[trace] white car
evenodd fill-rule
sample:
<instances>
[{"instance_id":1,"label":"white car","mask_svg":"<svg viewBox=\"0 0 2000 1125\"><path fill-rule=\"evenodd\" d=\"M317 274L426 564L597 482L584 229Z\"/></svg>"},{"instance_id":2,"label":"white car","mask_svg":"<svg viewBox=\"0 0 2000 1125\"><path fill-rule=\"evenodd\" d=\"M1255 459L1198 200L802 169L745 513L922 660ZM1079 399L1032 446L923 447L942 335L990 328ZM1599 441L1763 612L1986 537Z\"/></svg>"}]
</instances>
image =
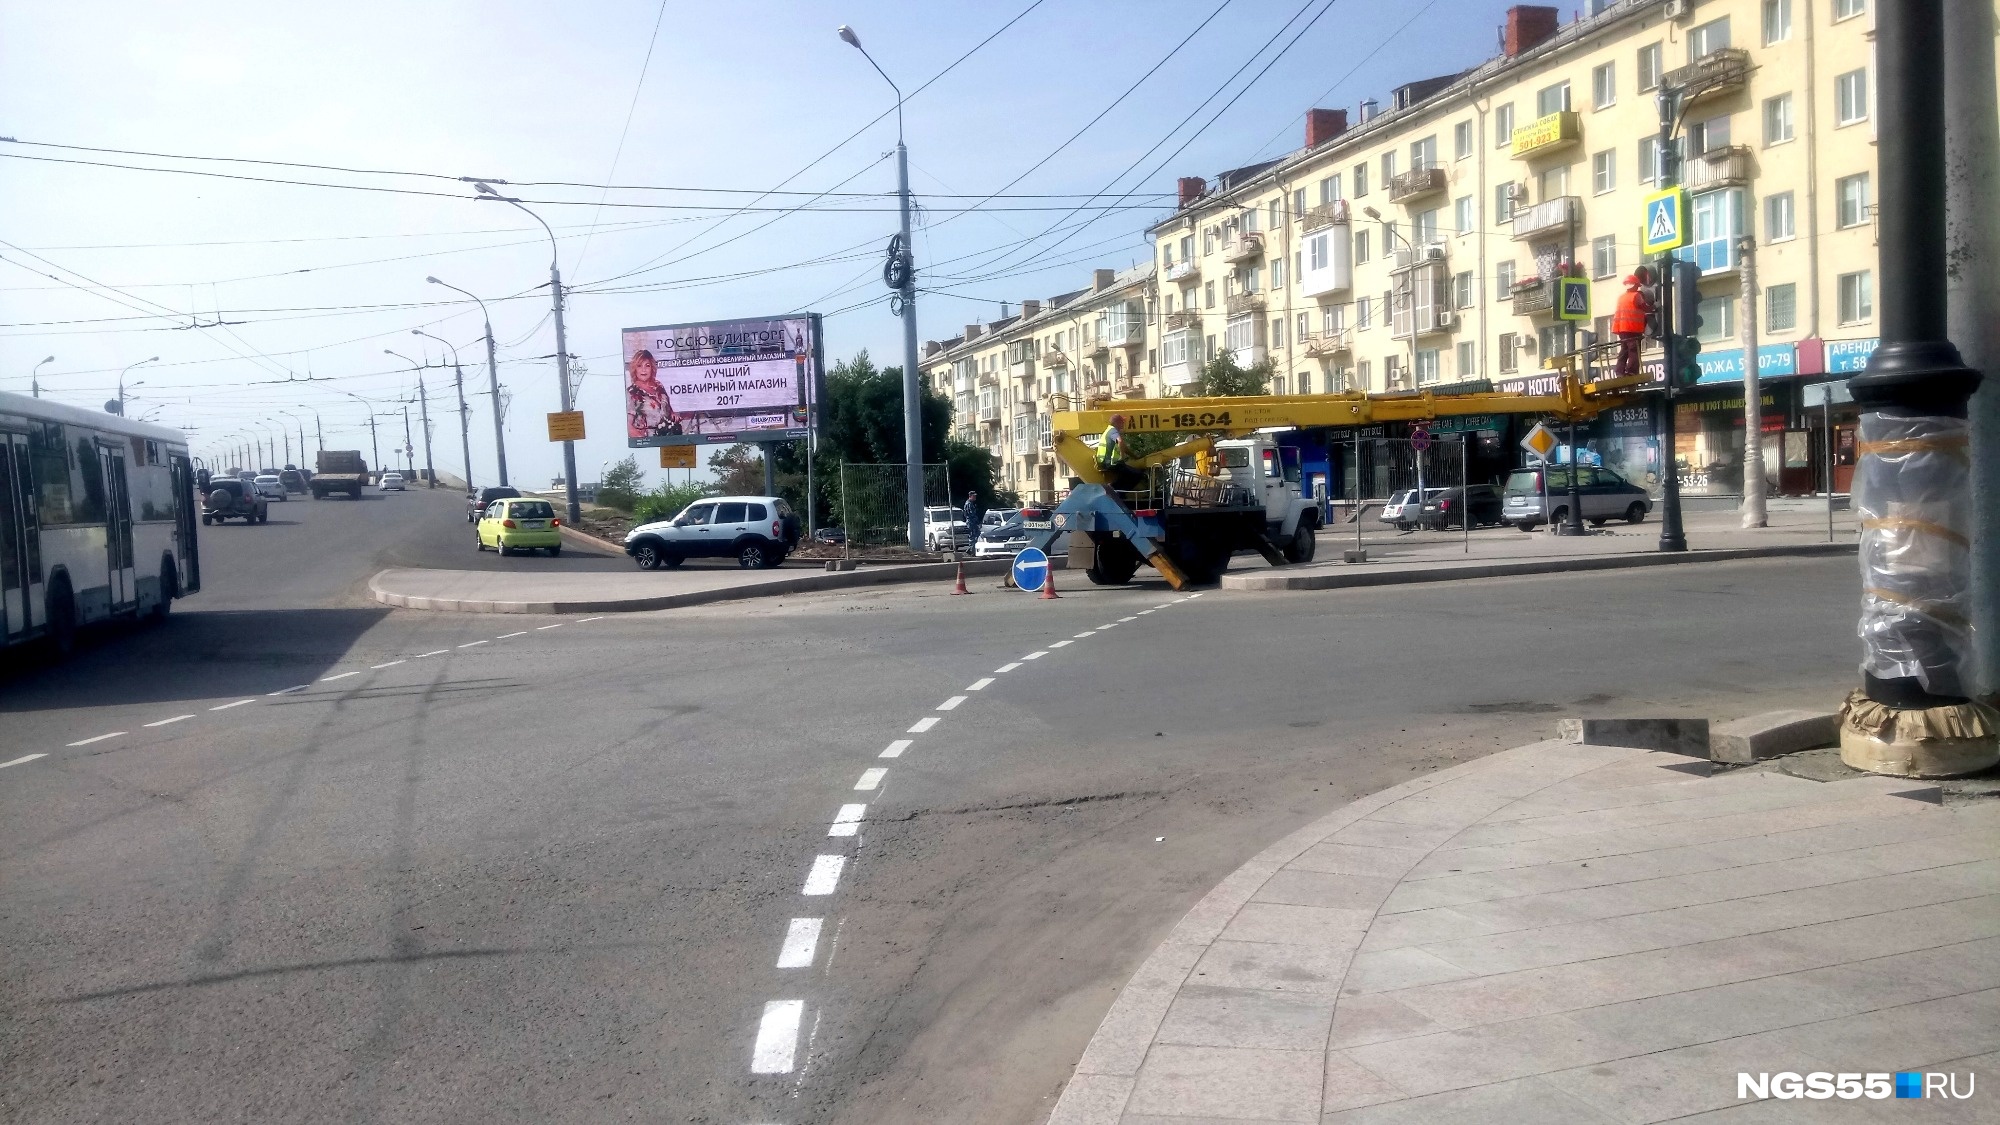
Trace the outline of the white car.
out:
<instances>
[{"instance_id":1,"label":"white car","mask_svg":"<svg viewBox=\"0 0 2000 1125\"><path fill-rule=\"evenodd\" d=\"M404 478L400 473L383 473L380 479L379 487L382 492L391 490L402 491L406 490Z\"/></svg>"},{"instance_id":2,"label":"white car","mask_svg":"<svg viewBox=\"0 0 2000 1125\"><path fill-rule=\"evenodd\" d=\"M925 510L924 550L935 553L949 549L956 550L970 547L973 540L972 532L963 519L963 514L959 509L950 507L930 507Z\"/></svg>"},{"instance_id":3,"label":"white car","mask_svg":"<svg viewBox=\"0 0 2000 1125\"><path fill-rule=\"evenodd\" d=\"M266 474L255 477L254 486L258 494L268 499L283 501L288 500L288 494L279 476L275 474Z\"/></svg>"},{"instance_id":4,"label":"white car","mask_svg":"<svg viewBox=\"0 0 2000 1125\"><path fill-rule=\"evenodd\" d=\"M672 519L644 524L630 530L623 547L640 569L678 568L687 557L733 557L743 569L759 569L779 566L798 543L801 522L784 498L767 496L721 496L697 500Z\"/></svg>"},{"instance_id":5,"label":"white car","mask_svg":"<svg viewBox=\"0 0 2000 1125\"><path fill-rule=\"evenodd\" d=\"M1405 489L1394 492L1385 504L1378 518L1380 522L1395 525L1399 530L1408 531L1416 528L1421 523L1421 511L1424 500L1433 500L1447 489L1441 488L1425 488L1420 498L1416 489Z\"/></svg>"}]
</instances>

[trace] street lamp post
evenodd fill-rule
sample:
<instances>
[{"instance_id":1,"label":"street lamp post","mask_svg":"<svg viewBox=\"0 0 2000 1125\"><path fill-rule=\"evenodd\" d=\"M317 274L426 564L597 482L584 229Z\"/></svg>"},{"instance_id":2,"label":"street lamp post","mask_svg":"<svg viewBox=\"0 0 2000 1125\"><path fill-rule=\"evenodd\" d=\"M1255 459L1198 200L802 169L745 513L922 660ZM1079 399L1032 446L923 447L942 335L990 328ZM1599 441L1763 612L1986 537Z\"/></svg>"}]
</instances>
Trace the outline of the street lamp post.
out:
<instances>
[{"instance_id":1,"label":"street lamp post","mask_svg":"<svg viewBox=\"0 0 2000 1125\"><path fill-rule=\"evenodd\" d=\"M32 397L39 398L40 394L38 375L40 367L54 361L56 357L52 355L36 364L31 372L31 383Z\"/></svg>"},{"instance_id":2,"label":"street lamp post","mask_svg":"<svg viewBox=\"0 0 2000 1125\"><path fill-rule=\"evenodd\" d=\"M502 487L508 485L508 474L504 444L504 422L497 376L497 365L495 357L495 343L489 315L482 299L467 291L443 282L434 276L426 277L427 282L440 285L471 298L481 306L485 330L485 339L489 373L489 391L492 401L498 482Z\"/></svg>"},{"instance_id":3,"label":"street lamp post","mask_svg":"<svg viewBox=\"0 0 2000 1125\"><path fill-rule=\"evenodd\" d=\"M515 198L503 196L485 181L473 181L481 198L508 203L528 214L543 227L550 240L552 253L550 270L561 410L566 413L572 411L572 402L563 307L563 291L559 268L558 245L552 231L544 221ZM563 452L567 515L573 526L580 520L580 507L576 475L576 462L574 442L565 440Z\"/></svg>"},{"instance_id":4,"label":"street lamp post","mask_svg":"<svg viewBox=\"0 0 2000 1125\"><path fill-rule=\"evenodd\" d=\"M157 362L160 357L154 356L128 365L120 371L118 382L118 412L122 417L124 413L126 392L125 376L131 369L148 363Z\"/></svg>"},{"instance_id":5,"label":"street lamp post","mask_svg":"<svg viewBox=\"0 0 2000 1125\"><path fill-rule=\"evenodd\" d=\"M903 386L909 538L911 549L920 549L923 542L924 522L922 416L919 384L916 309L916 285L911 237L911 200L903 121L903 96L900 89L864 49L852 28L844 24L837 29L839 37L862 54L892 88L897 98L898 141L896 145L900 215L900 234L884 277L898 291L904 332Z\"/></svg>"},{"instance_id":6,"label":"street lamp post","mask_svg":"<svg viewBox=\"0 0 2000 1125\"><path fill-rule=\"evenodd\" d=\"M442 343L451 351L453 359L454 383L459 405L462 451L465 475L464 480L468 492L474 491L469 448L469 411L464 395L463 374L456 347L448 341L414 328L413 333Z\"/></svg>"},{"instance_id":7,"label":"street lamp post","mask_svg":"<svg viewBox=\"0 0 2000 1125\"><path fill-rule=\"evenodd\" d=\"M426 486L435 489L435 472L427 407L427 392L422 374L425 366L389 349L384 349L385 354L394 356L412 364L413 370L419 376L419 399L421 414L421 423L426 433L426 472L430 478ZM415 476L414 457L414 445L410 433L406 399L404 406L406 433L406 455L410 462L411 473Z\"/></svg>"},{"instance_id":8,"label":"street lamp post","mask_svg":"<svg viewBox=\"0 0 2000 1125\"><path fill-rule=\"evenodd\" d=\"M371 463L378 473L383 467L380 458L376 419L373 403L352 392L340 391L364 406L367 414L371 437Z\"/></svg>"}]
</instances>

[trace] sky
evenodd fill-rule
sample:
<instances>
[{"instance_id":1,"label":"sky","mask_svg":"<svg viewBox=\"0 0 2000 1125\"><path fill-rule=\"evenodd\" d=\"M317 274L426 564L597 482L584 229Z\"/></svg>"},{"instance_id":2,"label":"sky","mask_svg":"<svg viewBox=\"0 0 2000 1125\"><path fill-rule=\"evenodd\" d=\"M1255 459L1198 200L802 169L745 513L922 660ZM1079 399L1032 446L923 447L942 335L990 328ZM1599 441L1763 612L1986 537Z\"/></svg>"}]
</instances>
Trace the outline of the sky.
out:
<instances>
[{"instance_id":1,"label":"sky","mask_svg":"<svg viewBox=\"0 0 2000 1125\"><path fill-rule=\"evenodd\" d=\"M828 363L866 351L881 365L901 363L901 325L884 302L880 254L895 228L895 94L834 29L845 22L905 95L904 127L918 208L919 339L945 339L1017 302L1083 287L1093 267L1128 268L1150 253L1142 231L1170 212L1176 176L1206 175L1297 149L1308 106L1354 106L1409 80L1462 70L1492 55L1506 6L1501 0L1158 0L1004 0L998 3L427 0L104 2L0 3L0 138L0 217L0 390L27 393L36 364L45 397L101 409L126 365L128 412L187 430L198 453L258 434L369 452L371 414L385 461L403 445L405 407L422 465L419 382L428 398L436 468L464 475L451 357L462 360L473 482L494 483L493 428L480 306L425 279L432 275L483 298L491 312L512 481L541 488L560 473L561 446L548 443L542 416L560 405L547 274L551 242L534 220L455 177L498 177L553 229L565 286L568 351L586 367L578 397L591 434L576 450L583 481L624 455L618 329L806 310L825 313Z\"/></svg>"}]
</instances>

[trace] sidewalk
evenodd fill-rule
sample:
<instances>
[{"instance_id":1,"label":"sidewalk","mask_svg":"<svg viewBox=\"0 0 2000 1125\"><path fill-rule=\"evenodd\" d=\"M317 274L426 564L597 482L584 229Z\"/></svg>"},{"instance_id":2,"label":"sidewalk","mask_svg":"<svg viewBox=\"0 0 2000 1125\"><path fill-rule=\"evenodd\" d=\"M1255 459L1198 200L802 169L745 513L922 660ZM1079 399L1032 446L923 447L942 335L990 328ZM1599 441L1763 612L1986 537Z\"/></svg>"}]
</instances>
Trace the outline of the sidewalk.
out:
<instances>
[{"instance_id":1,"label":"sidewalk","mask_svg":"<svg viewBox=\"0 0 2000 1125\"><path fill-rule=\"evenodd\" d=\"M1545 741L1469 762L1359 800L1278 842L1225 879L1190 911L1119 993L1050 1118L1051 1125L1218 1125L1261 1121L1324 1125L1574 1125L1690 1119L1727 1125L1766 1121L2000 1121L2000 937L2000 800L1940 805L1931 783L1865 776L1823 783L1756 769L1708 777L1708 761L1659 752ZM1911 1110L1894 1101L1738 1100L1738 1073L1906 1071L1979 1071L1975 1097Z\"/></svg>"}]
</instances>

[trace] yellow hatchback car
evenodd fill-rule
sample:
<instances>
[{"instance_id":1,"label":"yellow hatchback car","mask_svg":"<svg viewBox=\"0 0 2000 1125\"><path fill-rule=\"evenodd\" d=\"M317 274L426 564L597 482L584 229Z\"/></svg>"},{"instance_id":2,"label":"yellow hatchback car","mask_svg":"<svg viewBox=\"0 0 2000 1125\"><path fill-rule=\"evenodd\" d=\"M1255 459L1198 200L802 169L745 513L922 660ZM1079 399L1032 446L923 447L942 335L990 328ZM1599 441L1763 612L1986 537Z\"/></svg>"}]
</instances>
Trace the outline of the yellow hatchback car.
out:
<instances>
[{"instance_id":1,"label":"yellow hatchback car","mask_svg":"<svg viewBox=\"0 0 2000 1125\"><path fill-rule=\"evenodd\" d=\"M561 553L560 521L549 501L539 499L509 498L496 500L488 506L477 524L477 545L479 550L494 549L505 557L518 551L542 550L552 557Z\"/></svg>"}]
</instances>

